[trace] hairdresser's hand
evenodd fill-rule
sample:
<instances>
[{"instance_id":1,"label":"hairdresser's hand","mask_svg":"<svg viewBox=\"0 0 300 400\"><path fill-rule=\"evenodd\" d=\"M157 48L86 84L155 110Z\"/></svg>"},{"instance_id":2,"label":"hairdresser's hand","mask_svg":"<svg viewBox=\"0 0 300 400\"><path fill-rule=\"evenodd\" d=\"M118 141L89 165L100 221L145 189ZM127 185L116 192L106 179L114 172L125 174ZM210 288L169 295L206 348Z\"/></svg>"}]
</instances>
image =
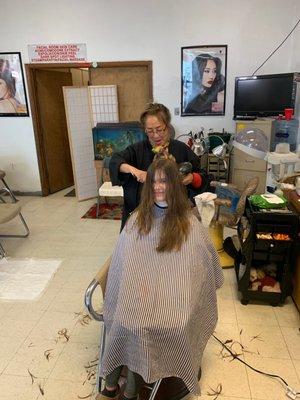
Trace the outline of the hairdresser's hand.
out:
<instances>
[{"instance_id":1,"label":"hairdresser's hand","mask_svg":"<svg viewBox=\"0 0 300 400\"><path fill-rule=\"evenodd\" d=\"M134 167L132 167L131 174L136 178L138 182L144 183L146 179L147 173L146 171L140 170Z\"/></svg>"},{"instance_id":2,"label":"hairdresser's hand","mask_svg":"<svg viewBox=\"0 0 300 400\"><path fill-rule=\"evenodd\" d=\"M185 176L184 177L182 180L182 182L184 185L188 185L192 183L193 179L193 175L194 174L190 173Z\"/></svg>"}]
</instances>

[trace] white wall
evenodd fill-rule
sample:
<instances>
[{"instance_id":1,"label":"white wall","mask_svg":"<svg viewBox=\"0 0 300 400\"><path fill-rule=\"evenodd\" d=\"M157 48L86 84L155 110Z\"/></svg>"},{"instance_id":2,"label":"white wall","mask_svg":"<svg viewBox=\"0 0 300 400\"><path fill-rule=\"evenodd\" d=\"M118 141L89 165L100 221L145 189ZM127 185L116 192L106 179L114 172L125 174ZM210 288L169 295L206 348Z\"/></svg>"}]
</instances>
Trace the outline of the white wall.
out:
<instances>
[{"instance_id":1,"label":"white wall","mask_svg":"<svg viewBox=\"0 0 300 400\"><path fill-rule=\"evenodd\" d=\"M292 39L292 43L293 47L292 50L292 55L291 70L295 72L300 72L300 22L294 32L294 34ZM297 86L297 91L295 115L300 121L300 81ZM300 16L300 3L299 0L295 6L295 15L297 15L299 20ZM297 148L300 149L300 127L298 130L298 136L297 141L298 145Z\"/></svg>"},{"instance_id":2,"label":"white wall","mask_svg":"<svg viewBox=\"0 0 300 400\"><path fill-rule=\"evenodd\" d=\"M28 61L27 45L38 43L87 43L89 61L153 60L154 99L165 104L173 111L174 107L180 107L180 50L181 46L198 45L228 44L226 115L222 117L173 117L173 123L178 133L186 133L191 129L208 128L233 130L235 124L232 120L233 110L234 76L250 75L264 60L282 40L295 23L299 14L298 0L216 0L212 2L200 0L55 0L0 0L2 20L0 25L1 51L21 51L24 63ZM40 186L31 118L0 118L0 166L6 170L11 186L15 189L25 191L39 191ZM291 38L268 62L258 73L270 73L289 72L299 67L299 56L293 57L298 41ZM299 26L294 38L300 39Z\"/></svg>"},{"instance_id":3,"label":"white wall","mask_svg":"<svg viewBox=\"0 0 300 400\"><path fill-rule=\"evenodd\" d=\"M300 72L300 22L295 30L292 39L292 55L291 68L293 72ZM299 17L297 18L296 19L300 19L300 3L298 0L295 5L295 16ZM297 22L295 19L295 24Z\"/></svg>"}]
</instances>

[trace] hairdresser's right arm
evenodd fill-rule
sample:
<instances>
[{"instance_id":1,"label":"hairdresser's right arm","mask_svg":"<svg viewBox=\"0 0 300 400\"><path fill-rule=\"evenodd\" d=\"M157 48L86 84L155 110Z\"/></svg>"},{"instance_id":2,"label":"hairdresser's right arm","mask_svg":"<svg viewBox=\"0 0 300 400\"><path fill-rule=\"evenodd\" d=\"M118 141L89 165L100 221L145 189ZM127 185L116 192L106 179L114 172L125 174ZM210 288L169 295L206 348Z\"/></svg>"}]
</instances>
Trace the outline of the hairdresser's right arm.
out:
<instances>
[{"instance_id":1,"label":"hairdresser's right arm","mask_svg":"<svg viewBox=\"0 0 300 400\"><path fill-rule=\"evenodd\" d=\"M139 169L131 165L126 163L122 163L119 168L119 172L124 173L128 173L135 177L136 178L138 182L144 183L146 179L147 172Z\"/></svg>"},{"instance_id":2,"label":"hairdresser's right arm","mask_svg":"<svg viewBox=\"0 0 300 400\"><path fill-rule=\"evenodd\" d=\"M110 177L113 185L124 185L132 176L140 182L144 182L146 178L146 172L138 168L137 153L139 150L138 142L136 144L129 146L124 150L113 154L109 165Z\"/></svg>"}]
</instances>

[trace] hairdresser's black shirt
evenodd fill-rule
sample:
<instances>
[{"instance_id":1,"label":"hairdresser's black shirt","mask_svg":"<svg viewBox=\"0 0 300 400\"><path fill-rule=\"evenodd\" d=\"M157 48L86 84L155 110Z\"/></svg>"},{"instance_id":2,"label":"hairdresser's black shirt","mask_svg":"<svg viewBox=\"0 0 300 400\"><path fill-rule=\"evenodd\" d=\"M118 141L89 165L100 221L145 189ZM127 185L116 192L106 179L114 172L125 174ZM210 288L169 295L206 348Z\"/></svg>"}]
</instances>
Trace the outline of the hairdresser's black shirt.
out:
<instances>
[{"instance_id":1,"label":"hairdresser's black shirt","mask_svg":"<svg viewBox=\"0 0 300 400\"><path fill-rule=\"evenodd\" d=\"M113 154L109 165L110 177L113 185L123 186L124 194L124 205L122 223L122 229L130 213L136 208L139 203L142 184L137 181L135 177L128 173L123 173L119 171L120 165L126 163L137 168L138 169L146 171L152 162L155 154L152 151L152 147L148 139L129 146L124 150ZM196 195L209 189L209 180L207 175L204 171L200 169L200 159L187 145L180 141L171 139L169 146L169 153L175 157L177 163L190 162L193 167L193 172L197 172L201 174L202 180L202 186L197 190L190 185L187 186L189 198L191 199Z\"/></svg>"}]
</instances>

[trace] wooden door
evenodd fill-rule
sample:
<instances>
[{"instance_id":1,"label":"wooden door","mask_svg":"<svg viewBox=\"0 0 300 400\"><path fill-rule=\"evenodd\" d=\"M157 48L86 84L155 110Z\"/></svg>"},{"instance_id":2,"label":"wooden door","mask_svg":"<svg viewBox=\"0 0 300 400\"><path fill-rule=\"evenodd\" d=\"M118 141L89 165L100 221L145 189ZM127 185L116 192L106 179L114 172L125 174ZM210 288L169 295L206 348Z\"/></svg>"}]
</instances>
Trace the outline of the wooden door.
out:
<instances>
[{"instance_id":1,"label":"wooden door","mask_svg":"<svg viewBox=\"0 0 300 400\"><path fill-rule=\"evenodd\" d=\"M147 104L152 100L152 61L126 61L122 62L114 62L100 63L99 68L90 68L90 85L117 85L119 112L119 121L121 122L138 121Z\"/></svg>"},{"instance_id":2,"label":"wooden door","mask_svg":"<svg viewBox=\"0 0 300 400\"><path fill-rule=\"evenodd\" d=\"M72 76L70 72L43 70L38 69L35 73L35 85L40 127L43 142L45 162L46 175L48 179L49 187L49 193L53 193L73 185L74 182L72 168L67 128L62 86L72 86Z\"/></svg>"}]
</instances>

